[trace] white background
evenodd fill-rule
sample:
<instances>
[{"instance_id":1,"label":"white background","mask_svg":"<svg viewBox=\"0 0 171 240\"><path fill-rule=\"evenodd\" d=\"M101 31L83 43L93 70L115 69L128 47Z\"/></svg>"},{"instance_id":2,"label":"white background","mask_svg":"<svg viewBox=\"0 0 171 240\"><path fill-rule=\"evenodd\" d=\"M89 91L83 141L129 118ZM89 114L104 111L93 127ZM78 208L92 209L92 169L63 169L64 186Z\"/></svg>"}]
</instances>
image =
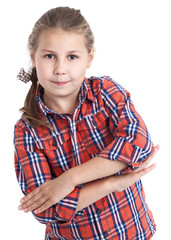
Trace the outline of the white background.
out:
<instances>
[{"instance_id":1,"label":"white background","mask_svg":"<svg viewBox=\"0 0 171 240\"><path fill-rule=\"evenodd\" d=\"M170 206L171 199L170 188L171 183L170 176L170 140L171 132L170 128L171 102L170 98L171 66L171 10L170 1L162 0L145 0L141 1L137 0L123 0L117 1L113 0L97 1L64 0L38 1L33 0L27 1L20 0L10 1L6 0L1 3L0 25L1 81L0 100L1 120L0 129L1 136L0 140L1 156L0 187L0 199L1 239L5 239L30 240L43 240L45 227L36 221L31 213L28 214L18 211L19 200L22 196L14 171L13 144L13 129L15 122L19 119L20 115L18 110L22 105L30 85L20 82L15 78L21 66L27 70L29 65L29 55L27 51L27 39L36 20L45 12L51 8L59 6L68 6L81 9L82 13L90 24L95 36L96 55L92 68L87 72L87 76L94 75L94 76L109 75L118 82L130 92L135 106L138 111L143 118L151 134L154 144L160 144L161 148L155 159L158 165L156 169L151 173L143 178L147 201L153 213L157 226L157 231L153 239L158 240L170 239L170 217L171 213Z\"/></svg>"}]
</instances>

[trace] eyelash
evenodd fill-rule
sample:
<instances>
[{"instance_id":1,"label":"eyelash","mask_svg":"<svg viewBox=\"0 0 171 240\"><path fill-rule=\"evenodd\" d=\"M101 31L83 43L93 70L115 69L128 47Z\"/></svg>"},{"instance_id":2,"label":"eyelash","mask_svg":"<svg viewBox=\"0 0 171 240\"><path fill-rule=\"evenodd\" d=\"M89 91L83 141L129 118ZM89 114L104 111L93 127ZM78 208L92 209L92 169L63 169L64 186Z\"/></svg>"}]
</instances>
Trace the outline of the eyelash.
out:
<instances>
[{"instance_id":1,"label":"eyelash","mask_svg":"<svg viewBox=\"0 0 171 240\"><path fill-rule=\"evenodd\" d=\"M67 57L71 60L74 60L78 58L76 55L70 55ZM75 58L72 58L73 57Z\"/></svg>"},{"instance_id":2,"label":"eyelash","mask_svg":"<svg viewBox=\"0 0 171 240\"><path fill-rule=\"evenodd\" d=\"M45 58L50 59L54 59L56 57L52 54L47 54L46 53Z\"/></svg>"},{"instance_id":3,"label":"eyelash","mask_svg":"<svg viewBox=\"0 0 171 240\"><path fill-rule=\"evenodd\" d=\"M71 54L73 55L69 55L68 58L68 59L72 61L78 59L78 56ZM50 59L55 59L56 58L55 55L51 54L47 54L46 53L45 58Z\"/></svg>"}]
</instances>

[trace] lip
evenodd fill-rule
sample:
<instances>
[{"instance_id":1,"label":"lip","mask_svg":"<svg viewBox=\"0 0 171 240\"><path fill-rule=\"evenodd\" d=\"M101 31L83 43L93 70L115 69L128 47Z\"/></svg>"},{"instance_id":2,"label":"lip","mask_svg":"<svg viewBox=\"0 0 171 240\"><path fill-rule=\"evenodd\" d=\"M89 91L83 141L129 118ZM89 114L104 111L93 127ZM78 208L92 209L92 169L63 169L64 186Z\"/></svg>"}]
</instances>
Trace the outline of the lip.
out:
<instances>
[{"instance_id":1,"label":"lip","mask_svg":"<svg viewBox=\"0 0 171 240\"><path fill-rule=\"evenodd\" d=\"M69 81L65 82L53 82L54 84L58 86L62 86L66 85Z\"/></svg>"}]
</instances>

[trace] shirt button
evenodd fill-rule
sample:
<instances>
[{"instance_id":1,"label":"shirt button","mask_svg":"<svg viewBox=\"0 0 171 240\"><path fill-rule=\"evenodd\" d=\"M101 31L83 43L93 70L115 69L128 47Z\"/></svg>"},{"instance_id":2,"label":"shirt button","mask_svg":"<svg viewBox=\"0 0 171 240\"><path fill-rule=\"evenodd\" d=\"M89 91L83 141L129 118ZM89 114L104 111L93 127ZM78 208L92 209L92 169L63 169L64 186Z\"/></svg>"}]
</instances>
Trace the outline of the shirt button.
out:
<instances>
[{"instance_id":1,"label":"shirt button","mask_svg":"<svg viewBox=\"0 0 171 240\"><path fill-rule=\"evenodd\" d=\"M108 233L107 232L103 232L104 237L108 237Z\"/></svg>"},{"instance_id":2,"label":"shirt button","mask_svg":"<svg viewBox=\"0 0 171 240\"><path fill-rule=\"evenodd\" d=\"M102 210L98 208L97 207L96 213L99 214L103 211Z\"/></svg>"},{"instance_id":3,"label":"shirt button","mask_svg":"<svg viewBox=\"0 0 171 240\"><path fill-rule=\"evenodd\" d=\"M55 140L52 142L52 146L57 146L57 142Z\"/></svg>"},{"instance_id":4,"label":"shirt button","mask_svg":"<svg viewBox=\"0 0 171 240\"><path fill-rule=\"evenodd\" d=\"M95 127L96 126L96 122L93 118L92 123Z\"/></svg>"}]
</instances>

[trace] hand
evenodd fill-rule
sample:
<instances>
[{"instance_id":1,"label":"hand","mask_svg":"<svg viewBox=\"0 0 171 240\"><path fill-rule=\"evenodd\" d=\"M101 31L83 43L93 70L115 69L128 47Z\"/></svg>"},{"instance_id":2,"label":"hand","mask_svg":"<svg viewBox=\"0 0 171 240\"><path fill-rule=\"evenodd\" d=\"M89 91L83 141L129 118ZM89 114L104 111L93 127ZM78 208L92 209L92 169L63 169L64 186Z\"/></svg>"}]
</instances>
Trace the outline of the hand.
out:
<instances>
[{"instance_id":1,"label":"hand","mask_svg":"<svg viewBox=\"0 0 171 240\"><path fill-rule=\"evenodd\" d=\"M20 210L24 210L24 212L34 211L35 214L37 214L44 211L50 207L58 202L65 197L71 192L72 192L75 186L69 178L69 176L66 171L65 173L53 180L47 181L23 198L22 198L20 202L23 203L17 208Z\"/></svg>"},{"instance_id":2,"label":"hand","mask_svg":"<svg viewBox=\"0 0 171 240\"><path fill-rule=\"evenodd\" d=\"M152 160L159 149L160 148L158 144L157 146L155 146L151 155L145 160L144 161L140 167L135 170L131 173L125 175L119 176L113 176L111 179L116 187L115 186L116 190L114 191L120 192L124 190L133 184L137 181L142 177L151 171L156 167L156 165L155 163L147 167Z\"/></svg>"}]
</instances>

